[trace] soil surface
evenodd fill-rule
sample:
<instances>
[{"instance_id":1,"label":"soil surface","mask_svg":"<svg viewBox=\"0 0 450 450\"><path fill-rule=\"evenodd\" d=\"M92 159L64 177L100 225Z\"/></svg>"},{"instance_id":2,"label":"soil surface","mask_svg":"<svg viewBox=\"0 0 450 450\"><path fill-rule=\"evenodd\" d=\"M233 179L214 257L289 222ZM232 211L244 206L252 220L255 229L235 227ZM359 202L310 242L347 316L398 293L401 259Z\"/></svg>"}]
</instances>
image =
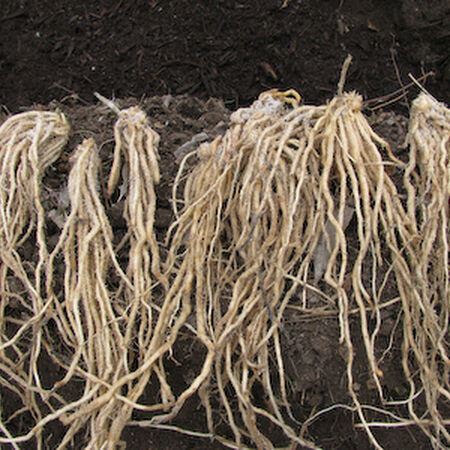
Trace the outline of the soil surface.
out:
<instances>
[{"instance_id":1,"label":"soil surface","mask_svg":"<svg viewBox=\"0 0 450 450\"><path fill-rule=\"evenodd\" d=\"M44 182L47 189L57 193L65 184L70 166L70 154L83 138L93 136L102 149L102 159L106 165L112 160L114 114L95 100L92 92L97 91L108 97L125 99L116 102L120 108L139 103L149 115L152 127L161 135L160 154L161 183L157 186L158 206L156 216L157 231L162 240L172 219L170 204L171 186L178 167L177 156L190 149L181 146L203 131L211 140L226 127L231 109L251 103L263 91L274 87L299 90L306 103L322 103L335 94L341 66L348 52L354 56L346 81L346 89L359 91L366 100L382 99L365 104L371 126L392 145L393 152L400 158L406 154L402 146L406 128L408 103L419 91L415 86L403 91L411 82L409 72L439 100L450 103L450 5L444 0L417 1L359 0L250 0L246 1L206 0L145 1L101 0L97 2L58 0L11 0L4 5L0 14L0 95L1 115L17 112L36 104L62 109L75 131L60 160L49 170ZM338 341L339 331L337 316L307 321L292 310L286 315L284 345L292 411L297 420L304 421L315 411L337 403L350 404L345 378L345 364ZM354 427L357 415L343 409L334 409L308 427L308 437L325 449L369 449L370 445L365 434ZM208 439L191 437L170 431L128 427L122 436L129 449L222 449L222 445ZM394 307L385 312L385 327L380 334L380 348L387 348L393 330L396 338L381 367L386 376L384 385L392 397L403 396L405 388L400 361L400 331L395 331L397 312ZM375 430L374 434L384 448L429 449L429 443L416 428ZM355 320L354 331L356 351L355 376L362 402L377 404L376 396L369 382L362 344L358 339L358 326ZM196 397L186 404L174 424L191 430L206 431L204 413ZM64 430L59 423L51 423L45 432L47 448L55 448ZM50 383L58 375L49 358L42 358L43 383ZM117 231L124 225L120 210L111 208L108 213ZM187 382L185 370L173 366L172 379L183 387ZM18 408L15 397L2 392L3 411ZM27 425L20 420L10 426L15 433L27 431ZM48 237L57 236L59 228L49 220ZM183 346L175 350L175 359L183 364ZM74 447L82 448L84 439L81 435ZM369 109L385 104L383 110L375 113ZM398 90L398 96L381 98ZM32 442L22 448L34 448Z\"/></svg>"},{"instance_id":2,"label":"soil surface","mask_svg":"<svg viewBox=\"0 0 450 450\"><path fill-rule=\"evenodd\" d=\"M13 111L36 102L45 103L75 94L88 103L93 101L93 92L97 91L108 97L145 96L186 93L203 98L220 97L231 107L251 103L261 91L274 87L298 89L307 103L323 102L335 93L341 65L349 52L354 59L347 78L347 89L355 89L367 99L373 99L390 93L410 83L409 72L417 79L431 71L435 74L424 84L437 99L448 103L450 90L450 4L445 0L404 0L393 2L389 0L253 0L237 1L139 0L132 2L120 0L101 0L96 2L61 0L12 0L4 3L0 17L0 103Z\"/></svg>"}]
</instances>

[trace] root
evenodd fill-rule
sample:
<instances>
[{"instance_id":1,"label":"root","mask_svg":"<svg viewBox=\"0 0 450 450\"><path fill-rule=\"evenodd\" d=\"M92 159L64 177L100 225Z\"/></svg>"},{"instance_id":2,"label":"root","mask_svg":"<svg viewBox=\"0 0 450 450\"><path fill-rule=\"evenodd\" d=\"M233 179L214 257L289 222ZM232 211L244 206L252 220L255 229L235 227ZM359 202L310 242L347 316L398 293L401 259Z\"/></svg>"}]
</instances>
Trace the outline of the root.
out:
<instances>
[{"instance_id":1,"label":"root","mask_svg":"<svg viewBox=\"0 0 450 450\"><path fill-rule=\"evenodd\" d=\"M100 193L98 177L101 162L94 140L86 139L74 152L68 186L71 208L56 246L49 255L45 238L41 182L44 170L57 159L70 131L63 114L30 112L11 118L0 127L0 384L21 398L24 408L0 422L1 442L16 445L35 437L40 448L42 427L56 419L68 427L59 448L67 447L79 431L88 429L87 448L115 448L128 424L180 430L186 434L213 437L233 448L272 449L283 440L274 441L269 426L282 432L285 444L316 448L305 436L309 424L332 409L343 408L356 413L373 447L380 448L371 428L419 425L435 448L444 448L450 441L444 407L450 399L448 344L449 297L448 254L450 114L448 108L422 93L412 106L408 137L410 159L406 166L393 156L386 141L375 134L361 112L362 98L355 93L342 93L350 58L346 59L336 97L324 106L304 106L296 91L263 93L252 106L232 113L229 131L184 158L174 183L173 204L176 219L167 235L168 256L162 264L154 227L156 201L154 186L159 181L158 156L159 135L151 129L146 113L136 107L121 111L111 102L98 95L116 114L114 158L105 194L109 202L123 200L128 232L117 248ZM352 405L334 405L317 412L301 425L290 406L283 354L284 320L288 306L308 317L337 315L346 364L346 379ZM381 363L390 346L380 357L377 338L382 324L381 310L395 305L402 308L396 323L403 325L402 365L410 389L407 398L393 402L386 396ZM202 364L181 394L171 388L165 366L183 326L190 330L188 337L204 348ZM354 362L355 337L350 330L351 316L358 319L370 380L385 408L361 404L356 387ZM198 394L206 413L208 433L195 433L168 424L193 394ZM65 374L50 390L42 388L37 363L43 347ZM14 438L7 423L26 411L34 423L28 433ZM406 199L402 198L385 168L387 164L403 168ZM69 404L60 392L75 378L83 380L83 392ZM146 406L139 401L151 380L158 382L159 399ZM35 237L38 250L37 262L23 260L23 244ZM148 421L129 421L135 409L153 415ZM385 287L395 279L394 298L387 298ZM217 430L224 419L229 428L227 437ZM13 310L25 311L26 319L8 316ZM63 282L55 275L58 263L64 266ZM405 417L388 407L402 404ZM155 289L164 293L164 301L156 301Z\"/></svg>"},{"instance_id":2,"label":"root","mask_svg":"<svg viewBox=\"0 0 450 450\"><path fill-rule=\"evenodd\" d=\"M232 126L225 136L199 148L200 162L188 176L184 189L183 209L174 226L168 263L169 269L175 277L174 290L169 290L167 302L174 302L173 315L177 315L177 307L182 303L184 311L191 312L191 295L195 300L197 338L209 349L202 371L196 380L209 420L210 433L214 431L210 393L217 389L238 447L247 434L260 449L272 446L260 428L262 416L281 427L290 440L309 447L314 445L298 437L283 417L282 408L289 413L279 333L284 309L294 296L300 296L303 310L339 308L342 340L347 346L349 388L355 403L359 405L353 386L352 364L353 348L349 328L349 296L345 286L346 278L351 276L354 299L360 310L362 331L372 375L378 384L381 374L374 356L374 335L369 332L366 316L368 307L375 311L378 300L375 281L366 287L363 278L363 268L369 255L371 273L377 273L381 264L379 228L384 213L382 209L395 193L394 185L386 177L378 146L387 147L386 143L374 134L360 112L361 98L355 94L344 94L323 107L298 106L296 96L271 91L263 95L251 108L240 110L231 116ZM313 275L324 280L334 293L334 304L324 304L301 287L312 282ZM348 261L348 244L344 232L349 220L349 211L355 211L358 237L358 252L353 268ZM264 414L251 397L257 384L263 387L268 408ZM185 399L181 396L172 413L159 420L164 421L172 417ZM323 257L324 250L327 257L324 269L317 268ZM183 255L182 262L177 261L179 253Z\"/></svg>"},{"instance_id":3,"label":"root","mask_svg":"<svg viewBox=\"0 0 450 450\"><path fill-rule=\"evenodd\" d=\"M73 165L69 178L68 187L71 206L71 211L66 221L57 245L51 255L47 275L47 294L55 305L54 319L57 325L58 335L53 339L49 335L49 342L53 343L53 348L64 344L61 350L51 352L59 364L66 369L65 377L54 385L55 390L63 386L82 371L96 379L85 378L84 395L73 408L78 411L91 404L104 393L117 376L126 372L121 364L129 342L123 332L126 322L108 280L113 268L127 286L131 284L117 262L112 242L113 236L111 228L99 196L98 175L100 162L96 145L92 139L87 139L78 147L73 156ZM71 425L60 445L62 449L87 422L91 421L91 437L106 442L107 428L96 428L96 422L103 412L97 409L90 414L85 415ZM56 262L62 252L65 268L63 293L53 293L53 275ZM60 416L63 421L70 422L70 416L67 411ZM57 357L63 353L64 358ZM68 357L70 362L66 364Z\"/></svg>"},{"instance_id":4,"label":"root","mask_svg":"<svg viewBox=\"0 0 450 450\"><path fill-rule=\"evenodd\" d=\"M155 286L155 279L166 288L167 282L160 269L159 249L154 230L154 217L156 205L156 197L154 191L154 184L159 182L158 153L159 135L151 129L145 113L136 107L119 112L119 118L115 126L115 145L114 159L108 184L108 196L112 195L118 183L121 157L126 161L121 173L128 173L128 180L122 180L127 184L124 214L129 230L129 255L127 273L131 285L124 288L125 303L124 318L126 325L124 332L126 350L121 363L127 373L127 377L121 377L116 373L114 381L117 385L127 385L127 403L116 404L110 401L102 410L103 421L97 421L96 427L104 428L107 424L109 430L108 443L109 448L113 448L130 417L134 408L132 404L137 402L147 385L152 373L156 373L161 385L163 403L172 400L173 396L165 380L165 372L158 367L151 344L155 331L155 321L154 312L158 310L152 303L152 293ZM135 372L131 368L132 364L139 368Z\"/></svg>"},{"instance_id":5,"label":"root","mask_svg":"<svg viewBox=\"0 0 450 450\"><path fill-rule=\"evenodd\" d=\"M179 216L177 194L181 171L174 186L174 208L178 218L172 229L170 252L167 261L168 272L174 279L163 306L170 308L172 335L193 309L196 320L196 336L208 351L198 375L168 414L154 418L153 423L162 423L174 417L187 398L198 390L207 414L210 434L215 432L213 403L220 401L239 448L248 437L260 448L271 448L272 444L261 430L260 418L264 416L283 429L292 440L311 448L314 444L298 437L283 419L272 385L276 383L285 398L283 367L279 352L269 351L269 345L279 349L279 323L290 296L282 297L285 286L284 273L273 264L291 268L298 262L300 254L291 239L303 226L309 208L301 209L300 187L312 181L289 167L294 159L301 165L299 154L306 146L312 122L322 109L311 107L298 107L298 94L272 91L263 95L251 108L239 110L231 116L232 126L223 138L219 137L213 143L202 145L199 150L200 162L189 175L184 186L183 208ZM262 386L267 394L269 413L253 404L252 393L256 385ZM277 382L271 379L272 367L278 369L281 379ZM295 127L306 131L298 140L294 133ZM290 211L300 212L298 222L294 221ZM217 391L219 395L212 396L212 391ZM312 197L306 200L311 204Z\"/></svg>"},{"instance_id":6,"label":"root","mask_svg":"<svg viewBox=\"0 0 450 450\"><path fill-rule=\"evenodd\" d=\"M412 227L411 232L402 237L406 248L408 284L404 282L404 275L399 277L399 282L404 284L405 295L402 296L404 319L403 367L410 386L410 394L406 401L412 418L419 424L425 419L431 419L433 432L429 427L420 426L427 435L435 448L442 448L450 443L450 434L445 425L445 417L440 407L450 400L448 341L448 328L450 307L449 288L449 238L448 229L450 193L450 110L443 104L438 102L429 95L422 93L412 104L407 141L410 147L410 158L405 174L405 184L408 193L407 210ZM425 416L419 412L419 399L424 398L427 407Z\"/></svg>"},{"instance_id":7,"label":"root","mask_svg":"<svg viewBox=\"0 0 450 450\"><path fill-rule=\"evenodd\" d=\"M86 372L102 381L102 387L97 380L92 386L97 391L90 402L86 402L71 415L65 416L64 422L71 425L72 435L90 417L90 441L87 448L114 448L120 441L120 436L139 400L153 372L157 373L161 383L163 402L171 401L172 395L165 381L165 374L159 370L150 345L153 335L155 306L152 302L152 292L155 286L154 277L165 286L166 281L160 270L159 251L153 227L156 202L153 185L159 181L157 157L158 136L150 127L145 113L136 107L120 112L115 128L115 144L114 159L108 184L108 195L112 197L122 172L126 195L123 213L129 228L129 241L121 244L129 248L127 274L122 274L113 249L111 231L97 198L96 211L102 215L101 220L96 220L89 235L95 235L104 240L93 243L93 247L86 254L94 255L94 251L102 252L97 259L105 261L103 276L93 267L86 267L86 274L91 273L96 291L105 292L102 300L97 292L93 298L103 302L101 306L92 302L92 311L86 315L89 322L99 315L104 319L92 325L88 335L79 339L81 354L94 344L89 342L96 338L107 354L103 356L93 354L87 355ZM113 296L106 291L108 269L112 262L122 281ZM77 277L85 284L85 274L78 272ZM159 409L164 405L153 405L149 409ZM89 363L97 366L94 371L90 369ZM72 244L72 254L76 250ZM87 386L91 384L87 378ZM108 314L100 312L106 310Z\"/></svg>"},{"instance_id":8,"label":"root","mask_svg":"<svg viewBox=\"0 0 450 450\"><path fill-rule=\"evenodd\" d=\"M0 383L19 397L25 407L38 421L41 415L38 405L39 397L45 396L37 366L42 344L42 322L50 304L44 301L42 290L44 265L48 262L48 254L45 236L45 217L41 199L43 195L41 183L45 171L59 156L68 139L69 126L63 114L56 112L31 111L10 117L0 128L0 319ZM25 261L22 252L22 245L29 240L34 238L38 252L35 261ZM14 321L7 311L21 311L22 318ZM1 426L4 435L10 436L3 422Z\"/></svg>"},{"instance_id":9,"label":"root","mask_svg":"<svg viewBox=\"0 0 450 450\"><path fill-rule=\"evenodd\" d=\"M381 275L399 273L406 264L398 236L406 236L414 226L407 216L395 186L385 170L385 164L400 164L390 152L388 144L373 132L361 112L362 99L354 93L340 95L322 107L298 106L296 95L267 92L250 108L239 110L231 116L232 125L225 136L198 148L200 162L186 178L183 201L176 199L183 173L178 174L174 188L174 207L177 219L170 232L170 250L167 262L169 274L174 277L173 288L169 290L166 301L177 328L193 309L196 319L196 335L208 352L198 376L177 402L169 414L155 418L152 423L161 423L173 418L187 398L198 390L207 414L210 434L215 432L213 404L219 400L238 447L250 438L258 448L270 448L272 444L262 430L263 417L280 427L291 441L312 448L312 443L298 437L288 422L292 416L287 398L280 337L284 309L296 299L304 314L338 310L342 342L346 348L348 389L365 431L374 447L381 448L371 431L354 387L353 363L354 347L350 329L350 314L355 305L359 313L361 331L371 379L383 402L382 374L375 353L376 338L381 325L380 298L386 280ZM349 241L345 231L353 216L358 241L351 243L353 254L349 254ZM266 404L264 409L255 403L256 386L262 387ZM386 249L391 250L393 261L386 261ZM212 392L218 392L220 398L212 397ZM188 155L180 167L185 167Z\"/></svg>"}]
</instances>

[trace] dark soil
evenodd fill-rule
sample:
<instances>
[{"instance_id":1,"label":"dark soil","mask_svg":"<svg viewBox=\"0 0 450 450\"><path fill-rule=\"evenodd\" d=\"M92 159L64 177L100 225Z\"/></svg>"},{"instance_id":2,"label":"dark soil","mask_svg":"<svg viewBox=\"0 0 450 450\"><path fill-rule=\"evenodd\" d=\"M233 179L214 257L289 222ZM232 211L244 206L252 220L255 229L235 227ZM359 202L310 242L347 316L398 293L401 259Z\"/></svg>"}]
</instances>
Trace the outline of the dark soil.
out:
<instances>
[{"instance_id":1,"label":"dark soil","mask_svg":"<svg viewBox=\"0 0 450 450\"><path fill-rule=\"evenodd\" d=\"M417 0L340 0L326 1L302 0L188 1L139 0L132 2L117 0L101 0L96 2L60 0L11 0L3 4L0 20L0 103L12 111L36 102L44 103L74 94L90 103L93 99L92 92L97 91L109 97L145 96L188 93L202 98L220 97L230 106L249 104L262 91L272 87L295 88L311 103L323 102L335 93L341 64L349 52L355 57L347 79L347 88L357 90L367 99L383 96L409 83L408 72L417 78L430 71L436 74L426 82L426 87L441 101L448 102L450 89L450 6L446 0L431 0L424 2Z\"/></svg>"},{"instance_id":2,"label":"dark soil","mask_svg":"<svg viewBox=\"0 0 450 450\"><path fill-rule=\"evenodd\" d=\"M84 137L93 136L102 149L102 158L106 165L111 159L114 114L102 106L94 105L93 91L115 98L133 98L116 102L122 107L138 103L148 112L152 126L161 136L160 148L162 180L157 188L158 202L156 225L161 240L172 220L169 200L173 178L177 170L176 150L198 133L206 132L211 140L227 123L230 109L251 103L260 92L275 87L297 89L308 104L323 102L335 95L341 65L349 52L354 57L346 82L347 89L356 89L367 99L382 97L410 83L409 72L417 79L432 71L423 83L436 98L448 103L450 90L450 5L444 0L430 0L425 7L418 0L378 1L339 0L315 2L311 0L185 1L148 1L101 0L96 2L57 0L11 0L3 5L0 18L0 103L6 112L16 112L37 103L62 108L75 132L61 158L49 171L44 182L48 188L57 191L64 185L70 167L69 158L72 151ZM306 420L312 412L340 402L349 404L345 376L345 365L338 342L339 329L336 316L308 322L291 311L285 318L286 335L283 341L293 414L300 420ZM308 427L309 437L324 449L370 449L367 437L352 426L358 419L353 413L335 408ZM213 441L185 436L174 432L128 427L122 436L129 449L211 449L224 447ZM413 86L405 97L376 114L366 111L375 130L388 140L397 156L402 157L408 103L418 92ZM375 430L374 434L385 449L409 448L414 449L429 448L429 443L416 428L405 429ZM394 397L404 390L399 354L399 344L396 340L383 365L385 387ZM193 430L206 431L203 411L197 397L187 404L176 421L177 425ZM361 355L354 366L362 400L376 405L377 399L368 382L367 363ZM380 348L386 348L398 311L386 311L385 329L380 334ZM47 448L55 448L63 432L59 423L52 423L45 432ZM48 357L40 361L45 384L60 378ZM16 398L2 391L3 411L17 409ZM121 211L112 208L107 212L118 230L123 226ZM186 371L173 367L173 381L186 385ZM364 349L358 341L358 325L354 323L356 353L364 356ZM15 432L24 432L28 425L17 420ZM48 231L56 236L59 228L49 223ZM183 348L179 348L175 359L183 363ZM82 435L75 446L82 448ZM21 448L34 448L31 442Z\"/></svg>"}]
</instances>

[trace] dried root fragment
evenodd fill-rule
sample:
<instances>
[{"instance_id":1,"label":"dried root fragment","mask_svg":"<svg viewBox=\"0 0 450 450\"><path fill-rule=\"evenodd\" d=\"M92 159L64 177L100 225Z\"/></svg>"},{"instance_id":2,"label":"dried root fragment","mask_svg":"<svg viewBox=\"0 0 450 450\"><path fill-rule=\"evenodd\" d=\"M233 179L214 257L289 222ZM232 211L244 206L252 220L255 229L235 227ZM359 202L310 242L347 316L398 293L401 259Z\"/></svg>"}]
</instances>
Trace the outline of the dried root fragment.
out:
<instances>
[{"instance_id":1,"label":"dried root fragment","mask_svg":"<svg viewBox=\"0 0 450 450\"><path fill-rule=\"evenodd\" d=\"M39 420L40 412L36 402L36 394L43 392L40 382L40 375L37 370L37 362L41 349L41 321L50 303L44 303L42 292L42 276L44 267L48 260L48 254L44 231L45 223L44 211L41 200L42 189L41 182L45 171L59 156L68 139L70 128L64 115L59 112L31 111L13 116L4 122L0 128L0 384L20 397L25 409L32 412ZM21 253L22 245L29 239L35 240L38 251L36 260L26 262ZM22 311L23 320L8 316L8 307ZM5 436L9 435L0 418L0 427ZM3 418L11 412L2 411ZM21 412L14 412L15 416Z\"/></svg>"}]
</instances>

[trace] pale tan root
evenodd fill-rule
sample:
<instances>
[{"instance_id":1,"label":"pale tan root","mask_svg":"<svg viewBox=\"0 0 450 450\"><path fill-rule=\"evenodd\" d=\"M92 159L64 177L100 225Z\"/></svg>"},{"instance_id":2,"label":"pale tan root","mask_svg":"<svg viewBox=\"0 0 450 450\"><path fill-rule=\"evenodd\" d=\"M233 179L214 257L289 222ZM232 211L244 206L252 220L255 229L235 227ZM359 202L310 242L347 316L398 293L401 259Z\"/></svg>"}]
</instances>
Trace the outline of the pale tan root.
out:
<instances>
[{"instance_id":1,"label":"pale tan root","mask_svg":"<svg viewBox=\"0 0 450 450\"><path fill-rule=\"evenodd\" d=\"M169 413L153 419L153 424L162 423L174 417L188 397L198 390L206 410L210 434L214 432L214 415L212 409L212 393L217 391L237 446L243 445L248 436L258 448L270 448L272 444L260 427L259 417L264 416L280 427L292 441L308 446L314 445L296 435L283 411L290 416L279 331L284 310L295 294L301 296L301 310L313 314L316 307L321 312L338 309L342 342L347 346L347 368L348 388L362 423L373 445L380 448L371 431L354 387L353 374L353 342L350 334L349 317L354 304L358 307L362 334L372 380L383 400L382 375L375 356L375 344L380 325L380 294L385 281L376 277L387 269L381 254L382 245L390 248L395 256L397 270L405 263L394 227L403 232L411 228L393 182L386 173L381 147L391 156L387 143L373 132L361 112L361 97L353 93L340 95L323 107L297 106L295 97L273 91L263 95L252 107L234 112L230 131L210 144L203 144L198 151L200 162L187 177L184 188L183 209L178 213L178 201L174 193L174 204L177 220L171 230L171 246L167 263L169 272L175 279L166 299L176 330L191 311L195 312L197 337L209 351L198 375ZM329 255L323 277L329 289L319 299L305 288L314 281L319 243L324 237ZM348 260L348 242L345 232L349 208L354 209L358 241L355 262ZM266 394L267 410L254 405L251 390L259 383ZM180 171L173 188L176 194L182 176ZM368 316L375 319L375 327L369 328ZM293 107L291 111L285 106L288 98ZM273 387L275 372L277 381Z\"/></svg>"},{"instance_id":2,"label":"pale tan root","mask_svg":"<svg viewBox=\"0 0 450 450\"><path fill-rule=\"evenodd\" d=\"M411 151L405 174L407 200L404 205L384 166L398 163L385 141L373 132L361 112L362 98L354 93L343 93L344 70L338 96L322 107L300 106L297 92L267 91L250 107L234 112L228 132L184 159L174 185L173 201L176 220L168 232L169 253L162 272L154 229L155 197L154 186L159 180L157 153L159 137L150 127L146 114L137 107L121 111L110 105L119 116L115 129L115 154L106 193L112 200L120 178L126 194L124 212L128 227L129 264L124 272L118 263L111 228L100 199L97 176L100 163L94 141L86 140L76 151L69 179L71 210L54 251L48 256L43 231L44 222L39 187L44 168L54 160L67 138L68 127L63 118L51 126L38 119L34 124L0 127L0 165L0 212L2 219L0 234L0 272L2 284L0 362L1 384L18 393L35 417L35 426L25 436L13 437L0 420L1 442L20 443L39 435L43 425L58 418L69 427L60 447L67 446L78 431L89 425L89 448L116 448L134 409L156 413L150 421L133 421L134 425L158 427L175 417L189 397L198 392L206 413L209 436L215 436L219 417L225 418L235 439L216 437L235 449L251 445L264 449L275 447L266 428L268 421L282 430L291 443L314 449L316 445L304 437L307 425L333 408L342 407L356 412L373 446L380 448L371 427L419 425L435 448L443 448L450 440L440 405L450 400L448 345L449 292L448 269L448 229L450 181L449 147L450 113L446 107L423 93L413 105L408 138ZM289 405L282 346L283 318L288 305L309 316L337 313L346 354L348 389L354 405L336 405L318 412L299 429ZM399 321L403 326L403 369L411 390L407 398L396 403L408 406L409 418L394 414L383 388L383 375L375 352L383 307L401 303ZM176 397L167 381L164 364L185 325L206 350L202 364L185 391ZM354 338L350 332L350 317L357 312L371 380L385 408L361 405L354 382ZM41 389L36 363L42 344L67 373L50 392ZM31 312L12 337L5 333L5 304L17 301ZM20 260L17 249L35 230L40 252L38 266L30 268ZM76 375L84 380L84 395L68 405L56 392ZM145 406L138 402L152 375L159 382L160 402ZM65 265L64 292L54 292L54 267L62 257ZM384 285L395 274L399 297L385 298ZM56 342L41 320L51 316L56 322L61 342ZM154 304L153 293L156 283L167 289L163 305ZM30 350L24 347L23 336L30 327L35 335ZM35 396L51 405L52 413L43 416ZM197 156L200 161L183 180L189 159ZM352 217L357 239L350 240L346 229ZM112 287L107 278L114 271L121 285ZM46 297L40 291L46 266ZM19 280L22 292L12 285L10 279ZM255 391L263 392L262 403L254 398ZM421 397L426 401L427 413L423 414ZM368 418L386 416L386 423ZM182 201L177 197L183 187Z\"/></svg>"},{"instance_id":3,"label":"pale tan root","mask_svg":"<svg viewBox=\"0 0 450 450\"><path fill-rule=\"evenodd\" d=\"M410 393L407 402L411 418L420 424L429 418L433 426L422 426L423 431L429 436L434 448L443 448L450 443L450 436L441 407L450 401L450 386L449 375L450 369L448 328L450 307L449 272L449 232L448 228L450 192L450 110L427 94L421 93L412 105L407 139L410 149L410 157L405 176L405 184L408 192L407 209L409 221L413 224L411 232L403 237L407 258L407 272L410 278L403 297L404 327L403 366L410 386ZM424 397L427 407L427 413L425 417L419 410L419 398ZM413 286L414 290L409 291L409 282Z\"/></svg>"},{"instance_id":4,"label":"pale tan root","mask_svg":"<svg viewBox=\"0 0 450 450\"><path fill-rule=\"evenodd\" d=\"M126 274L128 282L124 286L120 320L122 324L120 338L113 342L113 347L118 353L115 361L114 370L109 379L110 387L101 391L103 395L96 399L96 403L81 410L66 418L66 423L75 423L86 414L92 414L97 411L95 419L91 423L91 433L88 448L114 448L119 443L121 432L126 425L135 407L148 410L160 409L173 400L173 395L165 379L165 372L151 343L154 338L154 312L159 310L153 304L152 298L155 281L167 285L166 279L160 271L159 250L154 231L154 217L156 202L154 184L159 182L158 156L157 151L160 136L151 129L146 114L136 106L119 112L119 117L115 126L115 147L113 164L108 184L108 195L112 196L119 180L120 173L128 175L122 181L126 187L124 214L129 230L129 259ZM153 372L160 381L162 404L146 406L137 404ZM159 338L163 340L167 331L163 329ZM123 396L117 396L124 388L127 393ZM138 370L133 370L131 366L136 366ZM97 432L102 429L103 435Z\"/></svg>"},{"instance_id":5,"label":"pale tan root","mask_svg":"<svg viewBox=\"0 0 450 450\"><path fill-rule=\"evenodd\" d=\"M48 256L44 230L45 220L41 198L43 193L41 183L45 171L59 156L68 139L70 128L64 115L58 112L31 111L13 116L4 122L0 128L0 368L0 383L13 391L20 397L25 409L30 410L36 421L40 419L41 413L37 403L37 395L45 401L46 394L41 386L37 365L42 343L42 320L49 306L43 299L42 290L42 275ZM37 262L23 261L20 252L22 245L29 238L35 238L38 251ZM24 319L15 322L15 332L6 332L6 324L14 319L7 316L6 311L7 306L22 308ZM11 437L2 422L1 426L7 442ZM11 412L2 411L2 418L7 418L3 415ZM31 332L33 337L26 336Z\"/></svg>"},{"instance_id":6,"label":"pale tan root","mask_svg":"<svg viewBox=\"0 0 450 450\"><path fill-rule=\"evenodd\" d=\"M58 336L64 344L61 351L64 357L59 357L59 352L53 352L54 358L67 370L64 378L55 385L55 389L67 383L75 375L79 376L84 371L97 379L85 378L83 397L72 405L75 411L81 409L106 392L108 387L119 373L123 375L127 372L119 365L124 351L129 344L123 331L127 323L115 303L120 302L108 286L108 277L114 269L127 286L130 282L121 270L114 253L112 231L99 196L98 174L100 162L97 148L93 139L87 139L77 148L73 157L73 166L69 176L68 187L71 209L58 242L50 257L47 274L47 293L55 305L54 319L58 327ZM77 431L87 422L91 422L91 439L106 441L107 428L95 428L96 421L101 414L101 410L95 410L91 414L87 414L72 424L61 443L61 448L68 444ZM64 261L64 288L62 293L53 293L53 275L57 259L62 254ZM57 348L62 344L55 339L51 344ZM65 362L67 358L71 359L68 368ZM61 420L66 420L66 413L61 415Z\"/></svg>"},{"instance_id":7,"label":"pale tan root","mask_svg":"<svg viewBox=\"0 0 450 450\"><path fill-rule=\"evenodd\" d=\"M232 126L225 136L199 148L200 162L188 177L184 188L183 209L174 226L168 263L169 270L175 275L174 289L170 289L166 301L172 303L174 316L178 322L182 315L191 311L191 295L195 302L197 337L208 350L202 369L192 384L178 400L170 414L153 419L154 424L173 418L186 399L198 389L206 409L210 432L214 433L214 422L211 407L211 392L217 389L237 446L244 444L243 440L247 435L260 448L270 448L272 444L260 429L258 417L264 416L279 426L293 442L313 448L312 443L297 436L284 418L283 409L289 409L278 330L284 309L299 286L310 278L313 254L327 218L326 208L318 208L316 202L320 195L320 181L321 162L314 127L326 113L326 107L303 107L296 104L296 97L270 92L261 97L251 108L238 111L232 117ZM255 384L261 384L268 398L266 412L252 403L252 391ZM278 373L277 390L273 389L272 368ZM286 274L295 274L294 282L287 284ZM285 107L288 99L293 105L292 112ZM337 217L342 223L342 210ZM179 253L184 258L178 263Z\"/></svg>"}]
</instances>

